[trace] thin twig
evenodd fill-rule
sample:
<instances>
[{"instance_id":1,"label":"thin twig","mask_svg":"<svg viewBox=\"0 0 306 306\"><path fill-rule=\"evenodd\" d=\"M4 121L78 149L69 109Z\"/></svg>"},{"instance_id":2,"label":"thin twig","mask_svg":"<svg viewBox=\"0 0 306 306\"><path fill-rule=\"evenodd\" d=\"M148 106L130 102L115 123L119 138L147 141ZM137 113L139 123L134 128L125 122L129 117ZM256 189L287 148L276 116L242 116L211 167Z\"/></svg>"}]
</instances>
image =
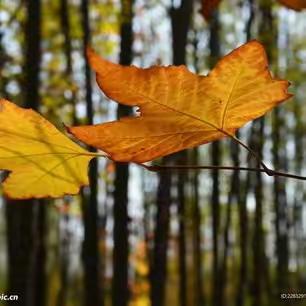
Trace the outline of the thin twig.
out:
<instances>
[{"instance_id":1,"label":"thin twig","mask_svg":"<svg viewBox=\"0 0 306 306\"><path fill-rule=\"evenodd\" d=\"M269 169L269 175L266 170L267 169L259 168L244 167L232 166L215 166L213 165L209 166L187 165L163 165L165 166L155 165L151 166L139 163L136 164L150 171L155 172L170 170L187 170L185 169L194 170L198 169L217 170L230 170L243 171L260 172L265 173L270 176L274 176L292 178L300 180L306 180L306 177L300 176L293 174L278 171L271 169Z\"/></svg>"},{"instance_id":2,"label":"thin twig","mask_svg":"<svg viewBox=\"0 0 306 306\"><path fill-rule=\"evenodd\" d=\"M275 172L274 170L269 168L258 155L256 152L251 149L248 145L244 143L234 135L228 133L224 131L223 132L224 134L228 136L244 148L249 152L251 156L253 156L262 167L264 171L260 171L263 172L264 172L269 176L275 176Z\"/></svg>"},{"instance_id":3,"label":"thin twig","mask_svg":"<svg viewBox=\"0 0 306 306\"><path fill-rule=\"evenodd\" d=\"M257 168L248 167L228 166L220 166L212 165L208 166L188 165L146 165L142 163L134 163L144 168L149 171L156 172L170 170L200 170L198 169L207 170L228 170L245 171L265 173L269 176L278 177L282 177L291 178L299 180L306 180L306 177L288 173L275 170L268 168L262 160L257 154L257 153L250 148L244 143L236 137L236 136L226 132L227 131L219 130L224 134L232 139L248 151L257 161L262 168L257 167ZM101 157L110 158L107 154L105 155L101 153L95 153L95 157Z\"/></svg>"}]
</instances>

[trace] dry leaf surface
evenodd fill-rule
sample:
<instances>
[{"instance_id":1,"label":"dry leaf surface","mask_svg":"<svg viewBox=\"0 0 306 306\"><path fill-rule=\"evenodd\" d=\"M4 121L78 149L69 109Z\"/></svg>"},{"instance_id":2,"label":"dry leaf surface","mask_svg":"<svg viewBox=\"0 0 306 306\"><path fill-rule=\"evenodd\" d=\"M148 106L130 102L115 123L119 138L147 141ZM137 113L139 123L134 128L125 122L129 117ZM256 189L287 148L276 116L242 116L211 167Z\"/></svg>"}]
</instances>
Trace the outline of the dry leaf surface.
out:
<instances>
[{"instance_id":1,"label":"dry leaf surface","mask_svg":"<svg viewBox=\"0 0 306 306\"><path fill-rule=\"evenodd\" d=\"M221 0L202 0L202 13L205 19L208 21L210 20L211 16L216 8L218 7Z\"/></svg>"},{"instance_id":2,"label":"dry leaf surface","mask_svg":"<svg viewBox=\"0 0 306 306\"><path fill-rule=\"evenodd\" d=\"M306 0L278 0L281 4L289 8L297 11L301 11L301 10L306 8Z\"/></svg>"},{"instance_id":3,"label":"dry leaf surface","mask_svg":"<svg viewBox=\"0 0 306 306\"><path fill-rule=\"evenodd\" d=\"M75 194L79 192L80 186L87 185L88 181L87 171L89 161L94 157L56 129L50 122L34 111L29 109L23 109L8 101L4 100L0 100L0 169L10 171L10 173L3 183L4 192L8 197L18 199L52 197L60 197L66 194Z\"/></svg>"},{"instance_id":4,"label":"dry leaf surface","mask_svg":"<svg viewBox=\"0 0 306 306\"><path fill-rule=\"evenodd\" d=\"M91 66L96 71L98 84L107 97L125 105L139 107L139 116L123 118L117 121L91 126L72 127L68 130L83 142L98 148L108 153L113 160L120 161L146 162L184 149L193 147L219 139L226 136L234 135L235 131L248 122L263 115L268 111L291 96L287 91L289 85L288 81L274 79L269 72L266 54L262 45L256 41L251 41L238 48L220 60L212 71L206 76L202 76L192 73L184 66L156 66L145 69L115 64L101 58L90 49L88 55Z\"/></svg>"}]
</instances>

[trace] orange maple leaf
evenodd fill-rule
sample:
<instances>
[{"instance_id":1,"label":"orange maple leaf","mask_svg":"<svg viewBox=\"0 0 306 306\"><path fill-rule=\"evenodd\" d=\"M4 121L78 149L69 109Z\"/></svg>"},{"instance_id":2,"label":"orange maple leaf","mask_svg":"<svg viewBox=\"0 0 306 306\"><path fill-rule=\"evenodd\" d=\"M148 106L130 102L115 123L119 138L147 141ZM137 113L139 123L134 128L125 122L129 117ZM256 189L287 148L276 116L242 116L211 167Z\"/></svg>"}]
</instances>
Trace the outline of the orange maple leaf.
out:
<instances>
[{"instance_id":1,"label":"orange maple leaf","mask_svg":"<svg viewBox=\"0 0 306 306\"><path fill-rule=\"evenodd\" d=\"M202 10L201 10L204 17L207 21L209 20L211 16L214 11L218 6L221 0L202 0Z\"/></svg>"},{"instance_id":2,"label":"orange maple leaf","mask_svg":"<svg viewBox=\"0 0 306 306\"><path fill-rule=\"evenodd\" d=\"M306 8L306 0L278 0L278 2L282 4L288 8L298 11L302 11L301 10Z\"/></svg>"},{"instance_id":3,"label":"orange maple leaf","mask_svg":"<svg viewBox=\"0 0 306 306\"><path fill-rule=\"evenodd\" d=\"M234 137L235 131L249 121L261 116L281 102L292 96L286 91L289 85L288 81L273 79L268 69L267 58L263 47L258 41L251 41L235 50L220 60L208 76L202 76L191 73L185 66L170 66L166 67L156 66L145 69L137 68L133 66L123 66L106 61L89 49L88 56L91 65L97 74L97 81L100 87L108 97L122 104L133 106L139 105L140 115L135 117L126 117L116 121L90 126L70 127L69 131L83 142L98 148L108 153L113 160L120 161L146 162L184 149L193 147L219 139L227 136Z\"/></svg>"}]
</instances>

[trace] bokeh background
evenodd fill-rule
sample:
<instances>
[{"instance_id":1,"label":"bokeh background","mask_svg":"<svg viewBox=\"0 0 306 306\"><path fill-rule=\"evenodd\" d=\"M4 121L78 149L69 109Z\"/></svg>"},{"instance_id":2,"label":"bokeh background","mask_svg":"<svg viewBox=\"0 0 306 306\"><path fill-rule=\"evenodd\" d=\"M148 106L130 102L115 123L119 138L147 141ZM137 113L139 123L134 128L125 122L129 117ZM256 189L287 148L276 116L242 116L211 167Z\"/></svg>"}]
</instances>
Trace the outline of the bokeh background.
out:
<instances>
[{"instance_id":1,"label":"bokeh background","mask_svg":"<svg viewBox=\"0 0 306 306\"><path fill-rule=\"evenodd\" d=\"M31 306L109 306L226 306L305 305L306 299L281 300L280 293L306 293L306 209L306 186L304 181L269 177L263 174L232 171L225 172L204 170L176 171L153 173L134 165L117 164L100 159L90 165L91 187L83 189L80 195L53 200L11 201L0 196L0 293L19 294L19 300L8 304ZM260 155L268 166L305 176L306 72L306 11L295 12L274 0L223 0L207 21L203 17L202 1L182 0L0 0L0 88L1 96L22 106L36 109L63 131L63 125L96 123L109 121L125 115L132 115L133 110L121 107L106 98L98 88L84 55L86 45L90 45L104 58L127 65L132 64L142 67L157 65L184 64L193 72L206 75L219 58L250 39L257 39L265 45L272 71L280 78L292 81L291 91L296 96L264 117L245 126L239 132L239 137ZM256 167L256 163L244 150L227 139L174 155L154 162L158 164L235 165Z\"/></svg>"}]
</instances>

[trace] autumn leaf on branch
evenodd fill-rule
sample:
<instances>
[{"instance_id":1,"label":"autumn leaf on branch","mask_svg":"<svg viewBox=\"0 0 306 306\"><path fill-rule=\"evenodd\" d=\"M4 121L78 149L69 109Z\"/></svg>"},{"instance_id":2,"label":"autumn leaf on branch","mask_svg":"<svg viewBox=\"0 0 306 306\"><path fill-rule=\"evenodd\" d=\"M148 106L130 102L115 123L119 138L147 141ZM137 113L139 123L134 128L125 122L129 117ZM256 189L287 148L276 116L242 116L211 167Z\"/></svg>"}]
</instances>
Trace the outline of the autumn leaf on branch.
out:
<instances>
[{"instance_id":1,"label":"autumn leaf on branch","mask_svg":"<svg viewBox=\"0 0 306 306\"><path fill-rule=\"evenodd\" d=\"M90 126L70 127L69 131L83 142L100 149L109 154L113 160L118 161L142 163L185 149L193 147L226 137L233 137L236 130L248 122L263 115L278 104L291 97L287 90L289 85L288 81L273 79L269 71L266 54L262 45L257 41L251 41L238 48L220 60L208 76L202 76L192 73L184 66L170 66L166 67L156 66L144 69L128 66L123 66L106 61L91 50L88 51L89 62L97 74L97 82L104 93L110 98L122 104L132 106L139 106L139 115L135 117L126 117L116 121Z\"/></svg>"},{"instance_id":2,"label":"autumn leaf on branch","mask_svg":"<svg viewBox=\"0 0 306 306\"><path fill-rule=\"evenodd\" d=\"M221 0L203 0L201 1L202 7L201 11L206 21L209 21L215 9L218 7Z\"/></svg>"},{"instance_id":3,"label":"autumn leaf on branch","mask_svg":"<svg viewBox=\"0 0 306 306\"><path fill-rule=\"evenodd\" d=\"M5 100L0 100L0 169L10 171L10 173L3 183L3 188L4 192L8 197L18 199L52 197L60 197L66 194L74 194L78 193L81 186L88 185L88 179L87 172L89 161L94 157L94 153L86 151L60 132L49 122L33 110L21 108L12 103Z\"/></svg>"},{"instance_id":4,"label":"autumn leaf on branch","mask_svg":"<svg viewBox=\"0 0 306 306\"><path fill-rule=\"evenodd\" d=\"M288 8L298 11L301 11L302 9L306 9L306 0L278 0L279 3L287 7Z\"/></svg>"}]
</instances>

